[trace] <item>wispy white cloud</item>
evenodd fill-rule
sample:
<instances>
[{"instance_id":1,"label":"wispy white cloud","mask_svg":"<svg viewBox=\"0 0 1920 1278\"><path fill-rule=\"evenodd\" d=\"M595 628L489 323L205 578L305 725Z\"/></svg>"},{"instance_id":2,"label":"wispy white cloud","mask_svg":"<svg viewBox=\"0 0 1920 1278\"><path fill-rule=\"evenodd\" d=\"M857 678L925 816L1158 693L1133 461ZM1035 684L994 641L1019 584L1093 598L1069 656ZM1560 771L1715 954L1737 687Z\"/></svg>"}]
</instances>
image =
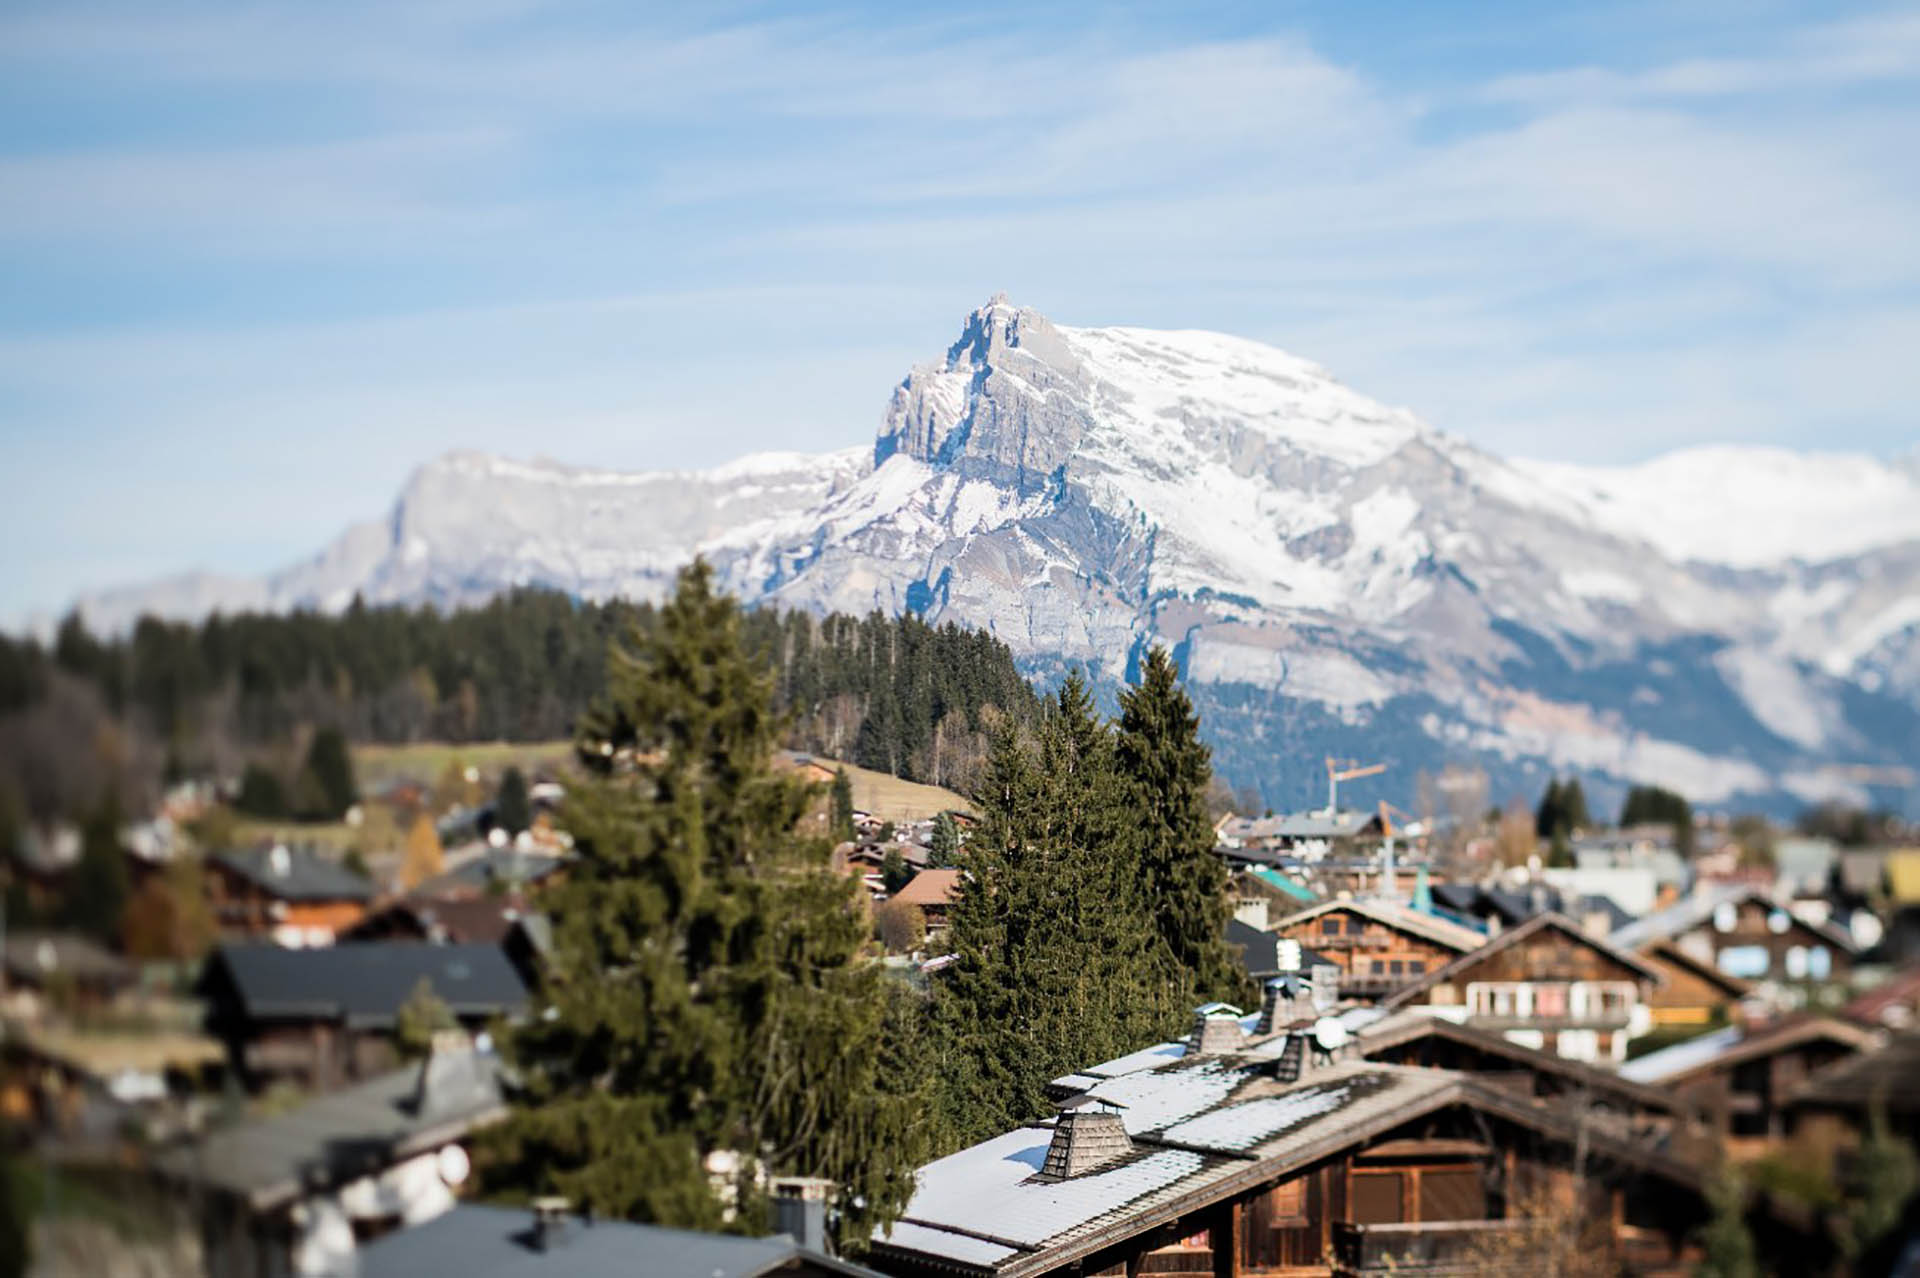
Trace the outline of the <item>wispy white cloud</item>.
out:
<instances>
[{"instance_id":1,"label":"wispy white cloud","mask_svg":"<svg viewBox=\"0 0 1920 1278\"><path fill-rule=\"evenodd\" d=\"M1920 375L1906 356L1920 316L1919 19L1909 13L1781 30L1730 47L1408 83L1361 59L1335 59L1300 30L1191 40L1083 21L1040 32L1015 20L745 16L709 26L652 12L591 31L529 0L365 10L356 21L306 6L16 10L0 18L0 68L111 86L125 113L0 157L0 258L47 282L1 309L0 362L0 394L32 414L33 465L56 474L55 435L150 442L210 433L248 450L259 433L298 457L280 507L312 525L335 519L344 489L384 496L414 460L459 443L608 464L692 464L760 445L835 447L863 439L906 361L938 351L963 310L1001 287L1069 322L1215 327L1264 338L1326 363L1354 384L1499 449L1623 461L1669 445L1734 438L1883 449L1909 439ZM35 311L80 310L86 331L66 336L37 322ZM169 483L190 490L205 474L181 461ZM85 572L120 576L92 550ZM221 110L265 115L231 128Z\"/></svg>"}]
</instances>

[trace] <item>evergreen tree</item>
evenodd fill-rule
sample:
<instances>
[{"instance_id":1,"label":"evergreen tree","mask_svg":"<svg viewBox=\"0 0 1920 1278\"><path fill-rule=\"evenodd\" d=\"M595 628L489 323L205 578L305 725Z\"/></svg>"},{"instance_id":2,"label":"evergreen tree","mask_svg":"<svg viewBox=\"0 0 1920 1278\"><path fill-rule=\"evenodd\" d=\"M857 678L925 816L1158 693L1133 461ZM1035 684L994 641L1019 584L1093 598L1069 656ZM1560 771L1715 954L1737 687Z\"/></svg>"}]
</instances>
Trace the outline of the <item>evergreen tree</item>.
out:
<instances>
[{"instance_id":1,"label":"evergreen tree","mask_svg":"<svg viewBox=\"0 0 1920 1278\"><path fill-rule=\"evenodd\" d=\"M831 810L832 836L836 842L851 842L855 836L853 813L854 809L851 781L844 767L836 769L831 791Z\"/></svg>"},{"instance_id":2,"label":"evergreen tree","mask_svg":"<svg viewBox=\"0 0 1920 1278\"><path fill-rule=\"evenodd\" d=\"M249 764L243 774L235 805L238 810L248 815L267 820L283 820L291 815L291 808L285 788L277 774L262 764Z\"/></svg>"},{"instance_id":3,"label":"evergreen tree","mask_svg":"<svg viewBox=\"0 0 1920 1278\"><path fill-rule=\"evenodd\" d=\"M1578 777L1571 777L1562 788L1561 805L1567 829L1569 834L1590 829L1593 823L1581 783Z\"/></svg>"},{"instance_id":4,"label":"evergreen tree","mask_svg":"<svg viewBox=\"0 0 1920 1278\"><path fill-rule=\"evenodd\" d=\"M1565 827L1566 820L1563 803L1562 789L1557 777L1551 777L1536 809L1535 829L1538 839L1549 840Z\"/></svg>"},{"instance_id":5,"label":"evergreen tree","mask_svg":"<svg viewBox=\"0 0 1920 1278\"><path fill-rule=\"evenodd\" d=\"M639 733L639 761L614 763L598 747L608 734L603 718L583 725L579 755L590 777L570 790L567 819L579 856L574 871L546 899L556 929L545 1007L510 1040L526 1094L483 1160L492 1183L521 1192L560 1192L600 1214L692 1228L765 1231L760 1174L820 1176L836 1184L831 1213L843 1246L858 1247L876 1225L898 1216L931 1142L922 1070L902 1067L916 1046L886 992L881 967L859 958L869 933L852 881L827 870L827 846L794 833L811 799L803 782L770 766L784 726L772 709L772 674L745 649L738 606L713 592L710 568L696 561L653 626L611 655L614 712ZM729 1216L714 1188L717 1176L737 1210Z\"/></svg>"},{"instance_id":6,"label":"evergreen tree","mask_svg":"<svg viewBox=\"0 0 1920 1278\"><path fill-rule=\"evenodd\" d=\"M527 782L517 766L509 766L504 772L496 793L494 823L514 836L530 828L531 816Z\"/></svg>"},{"instance_id":7,"label":"evergreen tree","mask_svg":"<svg viewBox=\"0 0 1920 1278\"><path fill-rule=\"evenodd\" d=\"M1689 802L1678 793L1656 786L1633 786L1624 800L1619 823L1623 827L1641 824L1667 824L1673 828L1677 848L1684 854L1690 854L1693 847L1692 811Z\"/></svg>"},{"instance_id":8,"label":"evergreen tree","mask_svg":"<svg viewBox=\"0 0 1920 1278\"><path fill-rule=\"evenodd\" d=\"M963 1141L978 1140L1046 1112L1045 1082L1086 1064L1136 1049L1181 1028L1186 1010L1164 975L1155 930L1127 853L1112 731L1097 719L1086 684L1076 672L1067 677L1039 728L1037 748L1029 749L1010 724L998 729L986 767L982 825L959 856L964 875L951 912L948 942L957 960L944 973L932 1007L941 1056L942 1108L952 1135Z\"/></svg>"},{"instance_id":9,"label":"evergreen tree","mask_svg":"<svg viewBox=\"0 0 1920 1278\"><path fill-rule=\"evenodd\" d=\"M896 894L910 882L915 876L914 872L909 868L900 849L896 846L888 848L883 857L881 873L884 888L889 896Z\"/></svg>"},{"instance_id":10,"label":"evergreen tree","mask_svg":"<svg viewBox=\"0 0 1920 1278\"><path fill-rule=\"evenodd\" d=\"M1901 1224L1910 1200L1920 1188L1920 1162L1911 1146L1891 1133L1883 1107L1875 1106L1869 1114L1869 1129L1850 1168L1841 1237L1843 1252L1851 1262L1858 1262L1866 1253L1885 1244Z\"/></svg>"},{"instance_id":11,"label":"evergreen tree","mask_svg":"<svg viewBox=\"0 0 1920 1278\"><path fill-rule=\"evenodd\" d=\"M83 825L80 855L63 889L59 920L63 925L110 944L116 940L130 891L127 857L119 836L120 810L118 801L109 794Z\"/></svg>"},{"instance_id":12,"label":"evergreen tree","mask_svg":"<svg viewBox=\"0 0 1920 1278\"><path fill-rule=\"evenodd\" d=\"M950 812L942 811L934 820L929 842L929 866L933 868L949 868L955 864L961 847L961 842L958 824Z\"/></svg>"},{"instance_id":13,"label":"evergreen tree","mask_svg":"<svg viewBox=\"0 0 1920 1278\"><path fill-rule=\"evenodd\" d=\"M1215 838L1206 798L1211 776L1210 753L1199 737L1199 722L1167 650L1155 644L1146 657L1138 685L1121 694L1115 757L1128 819L1129 847L1149 916L1156 927L1162 960L1174 987L1171 996L1180 1006L1217 999L1247 1003L1254 997L1249 978L1226 942L1225 929L1231 916L1225 863L1214 851Z\"/></svg>"},{"instance_id":14,"label":"evergreen tree","mask_svg":"<svg viewBox=\"0 0 1920 1278\"><path fill-rule=\"evenodd\" d=\"M424 1057L431 1052L435 1032L459 1028L459 1023L446 1002L440 997L426 977L421 977L396 1013L395 1042L402 1055L411 1058Z\"/></svg>"},{"instance_id":15,"label":"evergreen tree","mask_svg":"<svg viewBox=\"0 0 1920 1278\"><path fill-rule=\"evenodd\" d=\"M1758 1278L1759 1270L1753 1239L1744 1218L1746 1194L1744 1187L1736 1175L1724 1170L1706 1188L1711 1217L1700 1233L1702 1258L1695 1271L1699 1278Z\"/></svg>"},{"instance_id":16,"label":"evergreen tree","mask_svg":"<svg viewBox=\"0 0 1920 1278\"><path fill-rule=\"evenodd\" d=\"M310 745L305 766L317 780L322 800L321 820L339 820L359 799L351 760L345 737L338 728L328 727L317 732Z\"/></svg>"}]
</instances>

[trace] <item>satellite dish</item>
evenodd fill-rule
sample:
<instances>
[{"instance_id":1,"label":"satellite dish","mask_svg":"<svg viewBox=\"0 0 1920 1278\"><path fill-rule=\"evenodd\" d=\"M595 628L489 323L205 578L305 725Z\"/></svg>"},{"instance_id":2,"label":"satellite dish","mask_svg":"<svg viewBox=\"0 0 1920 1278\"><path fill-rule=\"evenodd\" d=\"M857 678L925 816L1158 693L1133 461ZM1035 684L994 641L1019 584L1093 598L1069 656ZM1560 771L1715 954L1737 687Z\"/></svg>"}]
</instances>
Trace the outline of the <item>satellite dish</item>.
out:
<instances>
[{"instance_id":1,"label":"satellite dish","mask_svg":"<svg viewBox=\"0 0 1920 1278\"><path fill-rule=\"evenodd\" d=\"M1315 1021L1311 1032L1317 1046L1329 1053L1336 1051L1347 1043L1349 1038L1348 1030L1344 1023L1334 1017L1322 1017Z\"/></svg>"},{"instance_id":2,"label":"satellite dish","mask_svg":"<svg viewBox=\"0 0 1920 1278\"><path fill-rule=\"evenodd\" d=\"M442 1148L437 1155L437 1169L442 1180L450 1186L458 1186L465 1181L470 1172L471 1166L468 1154L462 1147L456 1144L451 1144Z\"/></svg>"}]
</instances>

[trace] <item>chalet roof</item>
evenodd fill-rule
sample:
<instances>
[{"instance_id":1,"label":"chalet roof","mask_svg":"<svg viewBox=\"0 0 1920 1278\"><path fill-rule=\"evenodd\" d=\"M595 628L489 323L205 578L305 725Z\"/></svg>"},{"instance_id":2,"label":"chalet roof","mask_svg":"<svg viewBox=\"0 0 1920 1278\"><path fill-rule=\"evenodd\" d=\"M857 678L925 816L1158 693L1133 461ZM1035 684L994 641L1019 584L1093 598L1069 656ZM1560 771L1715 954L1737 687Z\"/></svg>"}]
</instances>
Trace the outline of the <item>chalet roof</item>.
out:
<instances>
[{"instance_id":1,"label":"chalet roof","mask_svg":"<svg viewBox=\"0 0 1920 1278\"><path fill-rule=\"evenodd\" d=\"M1686 970L1699 979L1714 985L1732 998L1743 997L1753 989L1752 983L1722 971L1712 963L1703 961L1683 949L1673 941L1659 941L1642 948L1641 952L1652 961L1669 963Z\"/></svg>"},{"instance_id":2,"label":"chalet roof","mask_svg":"<svg viewBox=\"0 0 1920 1278\"><path fill-rule=\"evenodd\" d=\"M376 894L372 882L335 860L307 847L275 843L215 853L210 860L238 876L271 897L288 902L368 901Z\"/></svg>"},{"instance_id":3,"label":"chalet roof","mask_svg":"<svg viewBox=\"0 0 1920 1278\"><path fill-rule=\"evenodd\" d=\"M1478 932L1387 901L1359 898L1342 898L1323 902L1277 920L1272 926L1275 932L1335 911L1348 911L1382 924L1460 952L1469 951L1483 944L1486 938Z\"/></svg>"},{"instance_id":4,"label":"chalet roof","mask_svg":"<svg viewBox=\"0 0 1920 1278\"><path fill-rule=\"evenodd\" d=\"M127 961L109 951L87 936L72 932L9 929L6 933L3 960L9 983L40 986L53 979L64 978L83 982L115 984L131 981L135 974Z\"/></svg>"},{"instance_id":5,"label":"chalet roof","mask_svg":"<svg viewBox=\"0 0 1920 1278\"><path fill-rule=\"evenodd\" d=\"M1572 1119L1530 1101L1505 1095L1452 1071L1351 1063L1336 1064L1293 1086L1272 1081L1267 1060L1251 1057L1181 1061L1103 1082L1091 1094L1126 1106L1117 1110L1135 1147L1124 1159L1064 1181L1036 1180L1053 1135L1049 1123L1032 1123L922 1167L902 1222L874 1236L876 1262L933 1263L963 1274L1029 1275L1062 1269L1121 1238L1135 1236L1381 1135L1423 1115L1459 1103L1569 1141L1575 1137ZM1655 1152L1599 1133L1588 1133L1594 1151L1699 1191L1700 1174Z\"/></svg>"},{"instance_id":6,"label":"chalet roof","mask_svg":"<svg viewBox=\"0 0 1920 1278\"><path fill-rule=\"evenodd\" d=\"M923 907L931 905L946 905L951 903L957 892L961 877L961 870L949 869L924 869L892 896L892 900Z\"/></svg>"},{"instance_id":7,"label":"chalet roof","mask_svg":"<svg viewBox=\"0 0 1920 1278\"><path fill-rule=\"evenodd\" d=\"M1238 949L1244 970L1253 977L1271 976L1279 972L1278 946L1282 938L1274 932L1258 929L1238 919L1229 919L1226 931L1227 945ZM1300 962L1302 971L1317 966L1332 966L1332 961L1303 944L1300 948Z\"/></svg>"},{"instance_id":8,"label":"chalet roof","mask_svg":"<svg viewBox=\"0 0 1920 1278\"><path fill-rule=\"evenodd\" d=\"M482 851L461 861L443 873L421 884L416 890L416 896L441 897L486 892L497 884L531 885L560 869L570 858L541 852L523 852L516 849L487 847Z\"/></svg>"},{"instance_id":9,"label":"chalet roof","mask_svg":"<svg viewBox=\"0 0 1920 1278\"><path fill-rule=\"evenodd\" d=\"M1792 1096L1793 1104L1827 1108L1868 1111L1878 1107L1889 1113L1909 1115L1920 1111L1920 1034L1908 1033L1895 1037L1879 1049L1836 1063L1810 1077Z\"/></svg>"},{"instance_id":10,"label":"chalet roof","mask_svg":"<svg viewBox=\"0 0 1920 1278\"><path fill-rule=\"evenodd\" d=\"M1842 1008L1841 1014L1851 1020L1864 1024L1879 1026L1890 1023L1885 1018L1890 1008L1920 1000L1920 964L1914 964L1903 969L1856 997Z\"/></svg>"},{"instance_id":11,"label":"chalet roof","mask_svg":"<svg viewBox=\"0 0 1920 1278\"><path fill-rule=\"evenodd\" d=\"M246 1199L255 1211L271 1210L318 1188L329 1188L381 1170L460 1138L467 1132L505 1115L497 1057L468 1050L451 1063L465 1068L450 1071L445 1056L435 1064L436 1080L452 1077L456 1085L435 1087L424 1104L422 1080L428 1061L386 1073L361 1084L315 1098L279 1115L216 1130L192 1147L175 1148L160 1156L157 1166L168 1177L215 1187Z\"/></svg>"},{"instance_id":12,"label":"chalet roof","mask_svg":"<svg viewBox=\"0 0 1920 1278\"><path fill-rule=\"evenodd\" d=\"M799 1272L877 1278L872 1271L801 1247L789 1236L754 1238L704 1233L612 1220L566 1220L564 1239L543 1253L533 1243L531 1214L525 1210L464 1203L422 1225L395 1231L358 1251L358 1278L415 1278L419 1275L459 1275L463 1278L536 1278L563 1273L569 1278L631 1278L642 1273L669 1278L759 1278L764 1275Z\"/></svg>"},{"instance_id":13,"label":"chalet roof","mask_svg":"<svg viewBox=\"0 0 1920 1278\"><path fill-rule=\"evenodd\" d=\"M1723 1069L1812 1041L1830 1041L1864 1052L1880 1041L1874 1033L1833 1017L1804 1014L1758 1028L1731 1026L1691 1038L1621 1065L1620 1075L1634 1082L1668 1085L1708 1070Z\"/></svg>"},{"instance_id":14,"label":"chalet roof","mask_svg":"<svg viewBox=\"0 0 1920 1278\"><path fill-rule=\"evenodd\" d=\"M1420 994L1438 984L1449 981L1493 955L1520 943L1545 930L1555 930L1658 984L1665 982L1664 974L1643 959L1592 936L1564 916L1550 912L1535 916L1519 926L1500 933L1475 949L1411 982L1381 1001L1381 1007L1391 1009L1409 1005Z\"/></svg>"},{"instance_id":15,"label":"chalet roof","mask_svg":"<svg viewBox=\"0 0 1920 1278\"><path fill-rule=\"evenodd\" d=\"M1395 1012L1359 1027L1356 1034L1361 1054L1366 1057L1422 1039L1446 1039L1513 1062L1517 1067L1563 1077L1594 1093L1620 1096L1642 1107L1677 1113L1682 1107L1670 1091L1637 1083L1610 1069L1604 1069L1511 1041L1503 1034L1481 1029L1412 1009Z\"/></svg>"},{"instance_id":16,"label":"chalet roof","mask_svg":"<svg viewBox=\"0 0 1920 1278\"><path fill-rule=\"evenodd\" d=\"M457 1016L476 1016L517 1012L527 998L523 982L499 945L473 943L440 945L414 941L377 941L296 950L263 943L220 947L202 977L202 988L210 990L220 971L228 975L246 1016L254 1020L289 1019L337 1020L357 1028L387 1028L423 979Z\"/></svg>"},{"instance_id":17,"label":"chalet roof","mask_svg":"<svg viewBox=\"0 0 1920 1278\"><path fill-rule=\"evenodd\" d=\"M1669 940L1709 922L1719 907L1755 900L1769 909L1786 909L1752 884L1737 883L1702 887L1673 905L1644 917L1616 930L1609 938L1613 944L1624 949L1638 950L1656 941ZM1844 930L1792 915L1793 922L1817 934L1845 954L1854 954L1856 946Z\"/></svg>"}]
</instances>

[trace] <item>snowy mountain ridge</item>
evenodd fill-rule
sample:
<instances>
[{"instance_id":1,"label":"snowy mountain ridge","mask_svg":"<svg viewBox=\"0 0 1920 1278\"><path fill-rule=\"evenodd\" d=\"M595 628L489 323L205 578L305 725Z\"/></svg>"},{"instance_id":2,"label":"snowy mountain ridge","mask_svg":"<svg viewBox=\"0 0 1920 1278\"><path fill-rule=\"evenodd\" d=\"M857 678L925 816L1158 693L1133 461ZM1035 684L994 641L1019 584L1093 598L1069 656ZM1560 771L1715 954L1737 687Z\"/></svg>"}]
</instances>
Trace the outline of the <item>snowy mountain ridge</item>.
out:
<instances>
[{"instance_id":1,"label":"snowy mountain ridge","mask_svg":"<svg viewBox=\"0 0 1920 1278\"><path fill-rule=\"evenodd\" d=\"M911 612L991 629L1038 673L1074 661L1119 681L1148 641L1174 646L1206 714L1223 770L1288 804L1320 752L1390 753L1408 770L1471 758L1522 785L1546 768L1577 768L1602 781L1664 780L1708 802L1734 795L1862 797L1920 753L1920 460L1798 455L1760 448L1693 449L1622 469L1506 461L1347 388L1317 365L1255 342L1213 333L1066 327L998 298L972 314L944 357L917 367L894 389L872 450L754 456L711 471L626 474L452 453L416 472L385 522L352 529L320 557L260 583L201 577L84 601L96 624L124 624L141 610L198 616L213 607L342 607L349 600L467 603L516 584L542 583L589 596L658 596L682 562L704 553L741 598L819 610Z\"/></svg>"}]
</instances>

